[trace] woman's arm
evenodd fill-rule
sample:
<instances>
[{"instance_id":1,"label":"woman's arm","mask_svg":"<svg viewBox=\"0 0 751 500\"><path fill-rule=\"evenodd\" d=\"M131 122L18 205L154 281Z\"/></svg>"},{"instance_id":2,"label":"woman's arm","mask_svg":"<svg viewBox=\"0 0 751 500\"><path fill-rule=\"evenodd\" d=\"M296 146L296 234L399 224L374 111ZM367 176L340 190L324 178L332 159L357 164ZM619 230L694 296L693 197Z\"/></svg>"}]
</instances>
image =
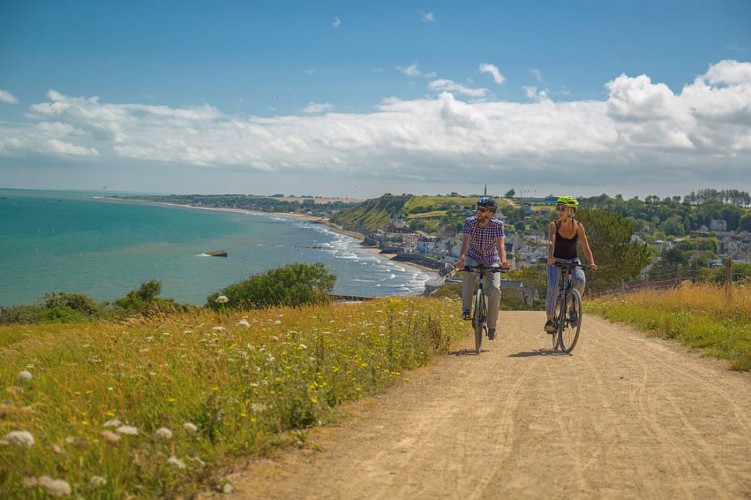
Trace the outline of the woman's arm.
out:
<instances>
[{"instance_id":1,"label":"woman's arm","mask_svg":"<svg viewBox=\"0 0 751 500\"><path fill-rule=\"evenodd\" d=\"M581 241L583 251L592 270L597 270L598 267L594 260L588 241L585 231L584 226L579 222L577 232Z\"/></svg>"}]
</instances>

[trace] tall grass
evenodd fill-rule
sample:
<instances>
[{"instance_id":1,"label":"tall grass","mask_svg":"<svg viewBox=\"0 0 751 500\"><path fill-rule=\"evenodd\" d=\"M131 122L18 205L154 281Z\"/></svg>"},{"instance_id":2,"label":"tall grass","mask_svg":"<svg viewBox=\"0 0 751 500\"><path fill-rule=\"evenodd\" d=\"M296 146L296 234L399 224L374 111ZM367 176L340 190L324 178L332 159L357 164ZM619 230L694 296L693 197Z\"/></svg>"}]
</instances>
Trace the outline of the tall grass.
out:
<instances>
[{"instance_id":1,"label":"tall grass","mask_svg":"<svg viewBox=\"0 0 751 500\"><path fill-rule=\"evenodd\" d=\"M737 285L728 289L723 286L707 284L697 285L686 284L672 290L645 290L622 296L608 296L589 302L587 309L610 319L631 324L655 336L674 339L688 346L699 349L711 356L730 361L732 368L738 370L751 370L751 288L747 285Z\"/></svg>"},{"instance_id":2,"label":"tall grass","mask_svg":"<svg viewBox=\"0 0 751 500\"><path fill-rule=\"evenodd\" d=\"M244 312L198 310L117 324L109 322L0 327L0 383L3 393L0 405L0 498L36 498L52 492L51 480L63 480L73 494L85 498L157 497L192 496L223 485L220 472L234 456L259 455L284 442L305 440L305 428L331 420L333 408L345 401L377 393L405 377L404 371L427 364L436 352L445 352L455 339L466 334L467 325L451 314L460 307L447 299L391 298L362 303ZM29 431L35 443L24 447L9 432ZM29 381L18 375L23 370L32 374Z\"/></svg>"}]
</instances>

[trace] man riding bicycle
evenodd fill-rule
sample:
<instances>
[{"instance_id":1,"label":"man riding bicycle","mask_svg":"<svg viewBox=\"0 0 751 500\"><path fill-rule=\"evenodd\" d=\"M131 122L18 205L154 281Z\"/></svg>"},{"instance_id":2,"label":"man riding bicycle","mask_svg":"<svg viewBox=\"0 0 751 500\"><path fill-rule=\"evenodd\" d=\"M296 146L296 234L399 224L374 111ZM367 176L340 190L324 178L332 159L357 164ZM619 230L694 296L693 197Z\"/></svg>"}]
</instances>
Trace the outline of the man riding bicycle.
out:
<instances>
[{"instance_id":1,"label":"man riding bicycle","mask_svg":"<svg viewBox=\"0 0 751 500\"><path fill-rule=\"evenodd\" d=\"M477 214L464 220L462 245L459 258L455 265L456 269L463 270L465 266L476 266L481 264L487 266L499 266L504 269L508 269L509 265L506 258L504 222L494 218L498 205L494 198L487 196L482 196L477 203ZM500 306L501 295L500 286L500 273L489 273L492 278L488 281L486 290L489 298L488 307L488 338L494 341L496 333L496 327ZM475 277L474 273L466 272L463 277L462 298L463 318L469 321L471 303L474 290Z\"/></svg>"}]
</instances>

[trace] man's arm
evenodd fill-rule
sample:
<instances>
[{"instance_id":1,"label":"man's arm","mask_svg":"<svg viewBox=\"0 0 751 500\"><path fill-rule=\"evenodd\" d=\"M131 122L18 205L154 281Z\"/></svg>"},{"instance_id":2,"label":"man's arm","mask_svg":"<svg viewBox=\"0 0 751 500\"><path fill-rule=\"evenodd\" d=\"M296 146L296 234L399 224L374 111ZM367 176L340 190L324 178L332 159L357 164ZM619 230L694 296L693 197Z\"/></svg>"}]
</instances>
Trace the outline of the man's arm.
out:
<instances>
[{"instance_id":1,"label":"man's arm","mask_svg":"<svg viewBox=\"0 0 751 500\"><path fill-rule=\"evenodd\" d=\"M501 267L504 269L510 268L507 260L505 244L505 236L498 237L498 250L500 257L501 263Z\"/></svg>"},{"instance_id":2,"label":"man's arm","mask_svg":"<svg viewBox=\"0 0 751 500\"><path fill-rule=\"evenodd\" d=\"M468 249L470 241L470 235L466 233L463 237L461 250L460 251L459 260L456 262L455 267L458 270L463 270L464 266L464 263Z\"/></svg>"}]
</instances>

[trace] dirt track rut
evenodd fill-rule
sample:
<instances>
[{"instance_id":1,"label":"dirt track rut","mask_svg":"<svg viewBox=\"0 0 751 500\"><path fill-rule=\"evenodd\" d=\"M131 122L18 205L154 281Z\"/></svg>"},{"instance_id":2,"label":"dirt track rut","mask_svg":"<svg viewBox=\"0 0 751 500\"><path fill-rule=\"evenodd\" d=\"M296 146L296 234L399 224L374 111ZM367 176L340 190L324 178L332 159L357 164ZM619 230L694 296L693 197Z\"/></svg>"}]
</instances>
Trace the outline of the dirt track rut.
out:
<instances>
[{"instance_id":1,"label":"dirt track rut","mask_svg":"<svg viewBox=\"0 0 751 500\"><path fill-rule=\"evenodd\" d=\"M646 338L633 330L590 316L585 319L580 340L572 356L552 354L548 337L540 330L545 317L540 312L501 312L499 339L485 344L486 350L478 356L469 353L470 342L430 368L411 374L411 380L382 396L345 407L349 416L340 425L311 431L311 440L325 451L293 450L274 460L257 461L235 479L235 498L414 499L581 498L751 498L751 375L729 371L722 363L706 359L669 342Z\"/></svg>"}]
</instances>

